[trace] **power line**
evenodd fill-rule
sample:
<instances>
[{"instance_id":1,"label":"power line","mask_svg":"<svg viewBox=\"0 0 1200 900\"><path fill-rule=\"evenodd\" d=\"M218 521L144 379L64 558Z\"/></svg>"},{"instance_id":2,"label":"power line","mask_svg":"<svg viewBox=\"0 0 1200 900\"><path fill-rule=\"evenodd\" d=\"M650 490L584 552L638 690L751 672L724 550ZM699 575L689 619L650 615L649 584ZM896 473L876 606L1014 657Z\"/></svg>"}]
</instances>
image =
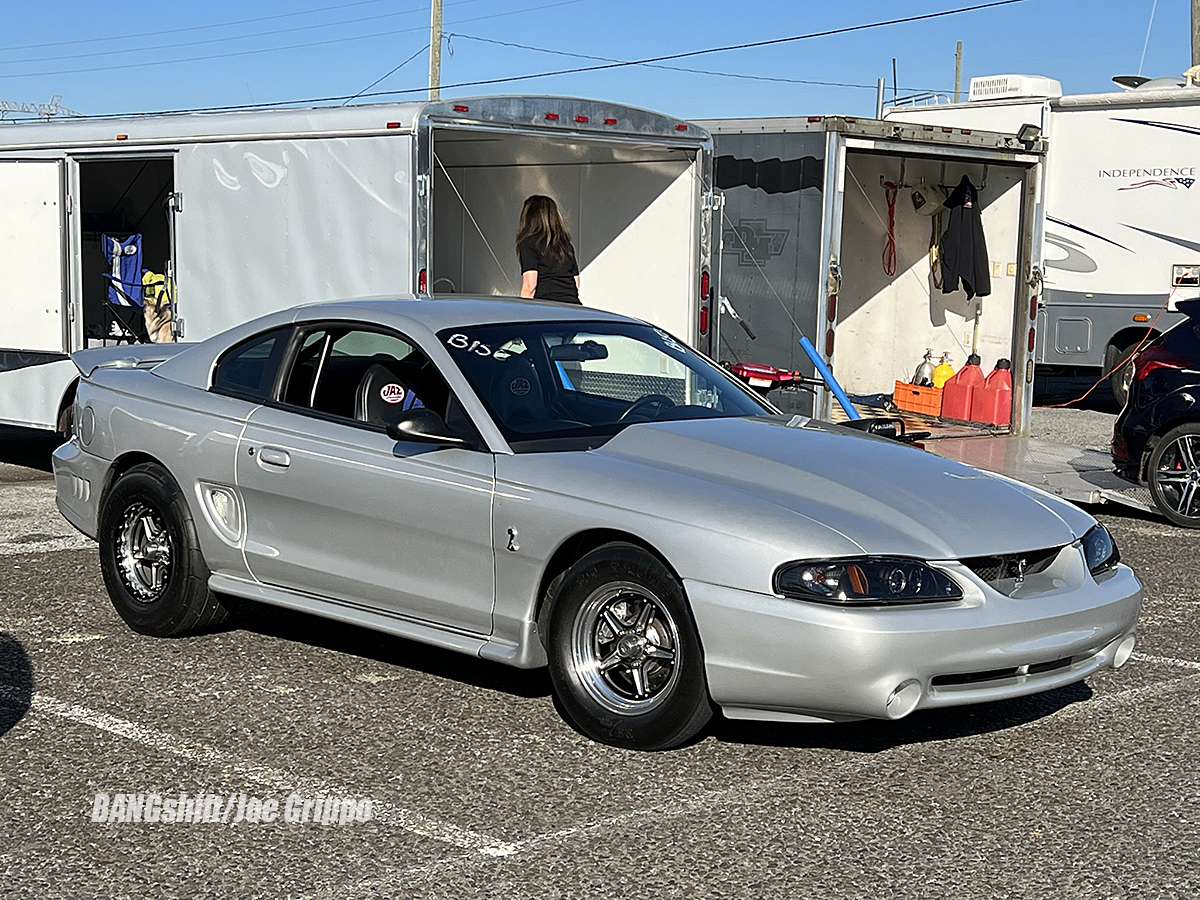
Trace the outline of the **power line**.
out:
<instances>
[{"instance_id":1,"label":"power line","mask_svg":"<svg viewBox=\"0 0 1200 900\"><path fill-rule=\"evenodd\" d=\"M377 79L357 93L346 99L341 105L345 106L352 100L357 98L362 95L371 88L377 85L415 59L429 48L430 44L428 43L407 58L384 75Z\"/></svg>"},{"instance_id":2,"label":"power line","mask_svg":"<svg viewBox=\"0 0 1200 900\"><path fill-rule=\"evenodd\" d=\"M460 82L442 86L443 90L505 83L658 63L712 53L782 44L932 19L1025 2L1027 0L996 0L992 2L896 19L880 21L816 32L742 44L737 44L629 61L621 61L592 66L497 78ZM321 104L356 99L354 95L333 96L287 100L244 105L216 106L163 110L143 115L157 115L196 112L216 112L274 108L304 104ZM363 93L357 96L364 98L386 97L426 92L428 85L407 89ZM580 0L566 0L549 6L565 5ZM100 116L87 116L79 118L103 118Z\"/></svg>"},{"instance_id":3,"label":"power line","mask_svg":"<svg viewBox=\"0 0 1200 900\"><path fill-rule=\"evenodd\" d=\"M877 90L877 85L813 80L717 71L652 63L645 63L645 67L680 72L727 78L779 83ZM628 62L620 59L550 49L512 42L459 33L448 33L447 38L457 38L560 56L608 62ZM907 91L927 91L932 89L905 87Z\"/></svg>"},{"instance_id":4,"label":"power line","mask_svg":"<svg viewBox=\"0 0 1200 900\"><path fill-rule=\"evenodd\" d=\"M419 26L410 28L310 42L224 53L185 57L177 57L165 60L41 72L0 74L0 79L43 77L53 75L90 73L101 71L105 72L165 65L175 65L179 63L246 56L304 48L331 45L425 31L427 26ZM481 21L585 2L588 0L560 0L556 2L464 19L463 23ZM169 50L173 48L165 47L157 49Z\"/></svg>"},{"instance_id":5,"label":"power line","mask_svg":"<svg viewBox=\"0 0 1200 900\"><path fill-rule=\"evenodd\" d=\"M191 47L224 43L255 38L313 30L380 20L420 13L427 13L427 6L419 6L396 12L329 22L295 26L286 28L192 41L173 43L170 48L173 52L182 47ZM1 61L0 65L18 65L29 63L47 62L68 59L81 59L137 53L163 52L163 45L149 46L60 55ZM479 2L479 0L461 0L461 2Z\"/></svg>"},{"instance_id":6,"label":"power line","mask_svg":"<svg viewBox=\"0 0 1200 900\"><path fill-rule=\"evenodd\" d=\"M107 43L122 40L161 36L221 28L306 15L333 10L342 10L348 7L374 5L388 0L355 0L355 2L341 3L334 5L266 16L165 30L80 39L5 47L0 47L0 52L6 52L103 42ZM474 0L461 0L461 2L474 2Z\"/></svg>"}]
</instances>

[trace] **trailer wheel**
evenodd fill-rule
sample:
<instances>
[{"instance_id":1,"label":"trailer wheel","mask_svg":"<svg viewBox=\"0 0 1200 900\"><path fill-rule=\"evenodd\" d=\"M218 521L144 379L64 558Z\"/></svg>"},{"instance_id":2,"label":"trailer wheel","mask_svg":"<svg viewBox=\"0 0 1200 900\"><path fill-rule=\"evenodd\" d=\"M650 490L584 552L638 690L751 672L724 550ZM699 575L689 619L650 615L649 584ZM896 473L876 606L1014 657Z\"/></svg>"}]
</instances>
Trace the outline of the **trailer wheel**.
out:
<instances>
[{"instance_id":1,"label":"trailer wheel","mask_svg":"<svg viewBox=\"0 0 1200 900\"><path fill-rule=\"evenodd\" d=\"M157 465L150 463L134 466L118 478L103 501L98 535L103 579L115 610L135 632L164 638L201 631L220 625L228 616L226 608L208 589L209 570L200 551L196 530L183 493L167 471Z\"/></svg>"},{"instance_id":2,"label":"trailer wheel","mask_svg":"<svg viewBox=\"0 0 1200 900\"><path fill-rule=\"evenodd\" d=\"M661 561L643 549L629 544L614 543L602 546L583 557L564 575L549 616L548 656L552 683L565 716L585 735L610 745L643 750L667 749L681 745L698 733L713 715L707 688L700 642L681 585Z\"/></svg>"}]
</instances>

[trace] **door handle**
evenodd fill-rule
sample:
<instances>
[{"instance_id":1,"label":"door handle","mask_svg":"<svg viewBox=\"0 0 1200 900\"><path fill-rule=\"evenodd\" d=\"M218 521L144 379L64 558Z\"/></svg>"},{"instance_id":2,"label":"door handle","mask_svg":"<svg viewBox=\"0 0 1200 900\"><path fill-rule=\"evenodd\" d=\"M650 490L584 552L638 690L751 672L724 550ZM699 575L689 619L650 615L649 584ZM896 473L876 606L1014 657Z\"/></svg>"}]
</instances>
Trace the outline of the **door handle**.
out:
<instances>
[{"instance_id":1,"label":"door handle","mask_svg":"<svg viewBox=\"0 0 1200 900\"><path fill-rule=\"evenodd\" d=\"M290 455L284 450L276 448L267 447L263 447L258 454L258 460L260 465L280 468L287 468L290 464Z\"/></svg>"}]
</instances>

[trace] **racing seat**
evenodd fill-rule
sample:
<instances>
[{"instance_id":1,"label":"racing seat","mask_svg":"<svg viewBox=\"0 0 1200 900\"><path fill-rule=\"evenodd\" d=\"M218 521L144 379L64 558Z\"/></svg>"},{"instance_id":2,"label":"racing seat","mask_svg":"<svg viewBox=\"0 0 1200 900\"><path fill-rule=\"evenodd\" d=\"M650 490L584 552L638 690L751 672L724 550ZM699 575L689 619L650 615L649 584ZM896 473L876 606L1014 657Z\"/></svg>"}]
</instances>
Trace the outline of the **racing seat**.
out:
<instances>
[{"instance_id":1,"label":"racing seat","mask_svg":"<svg viewBox=\"0 0 1200 900\"><path fill-rule=\"evenodd\" d=\"M420 408L425 405L414 391L407 385L387 366L381 363L372 363L362 376L355 394L355 419L366 423L385 427L396 419L398 413L409 409Z\"/></svg>"},{"instance_id":2,"label":"racing seat","mask_svg":"<svg viewBox=\"0 0 1200 900\"><path fill-rule=\"evenodd\" d=\"M504 425L517 431L534 430L527 427L543 424L550 418L544 393L534 365L522 356L514 354L494 369L489 387L489 398L496 415Z\"/></svg>"}]
</instances>

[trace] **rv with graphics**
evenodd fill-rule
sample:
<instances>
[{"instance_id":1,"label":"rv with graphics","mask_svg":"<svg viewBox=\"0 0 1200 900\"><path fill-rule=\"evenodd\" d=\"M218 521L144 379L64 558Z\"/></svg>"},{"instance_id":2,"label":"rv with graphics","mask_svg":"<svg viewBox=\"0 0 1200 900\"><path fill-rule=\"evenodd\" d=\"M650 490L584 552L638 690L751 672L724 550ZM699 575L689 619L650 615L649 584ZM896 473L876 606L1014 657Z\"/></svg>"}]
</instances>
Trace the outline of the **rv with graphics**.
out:
<instances>
[{"instance_id":1,"label":"rv with graphics","mask_svg":"<svg viewBox=\"0 0 1200 900\"><path fill-rule=\"evenodd\" d=\"M889 121L1016 132L1028 124L1048 138L1044 233L1045 290L1039 320L1038 365L1051 372L1061 367L1086 367L1097 374L1110 372L1114 395L1123 403L1133 366L1121 364L1146 337L1159 334L1181 319L1176 302L1200 296L1200 161L1200 90L1181 78L1125 79L1137 87L1112 93L1063 96L1060 83L1052 79L1019 74L971 79L968 102L894 107L884 113Z\"/></svg>"},{"instance_id":2,"label":"rv with graphics","mask_svg":"<svg viewBox=\"0 0 1200 900\"><path fill-rule=\"evenodd\" d=\"M518 294L521 279L512 243L524 197L538 192L555 196L572 229L582 277L582 302L649 320L707 350L709 245L711 141L704 129L658 114L599 101L541 97L503 97L326 108L124 117L0 125L0 260L7 274L0 287L0 422L39 428L66 428L77 370L67 355L79 349L161 338L195 342L279 308L336 298L413 293ZM143 321L143 305L151 298L166 303L168 323Z\"/></svg>"}]
</instances>

